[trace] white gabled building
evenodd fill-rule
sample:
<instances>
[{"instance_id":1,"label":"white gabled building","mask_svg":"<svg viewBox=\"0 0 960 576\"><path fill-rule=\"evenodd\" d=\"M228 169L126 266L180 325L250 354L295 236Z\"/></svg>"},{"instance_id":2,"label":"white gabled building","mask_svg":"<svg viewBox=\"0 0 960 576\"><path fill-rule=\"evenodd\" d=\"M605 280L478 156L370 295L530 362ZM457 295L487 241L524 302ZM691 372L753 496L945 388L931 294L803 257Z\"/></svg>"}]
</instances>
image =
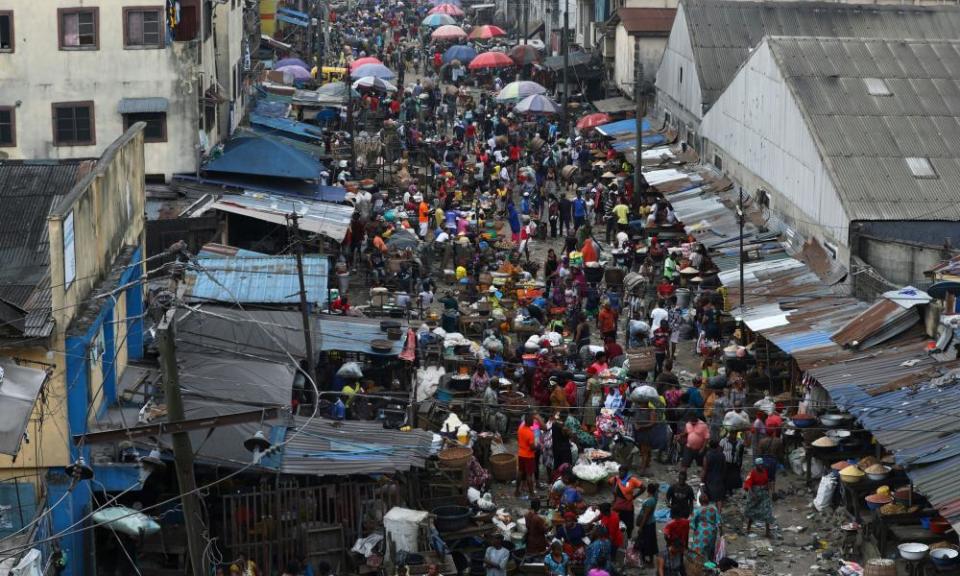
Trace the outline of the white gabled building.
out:
<instances>
[{"instance_id":1,"label":"white gabled building","mask_svg":"<svg viewBox=\"0 0 960 576\"><path fill-rule=\"evenodd\" d=\"M933 222L960 222L960 41L803 37L768 37L757 46L704 117L700 126L706 159L737 182L749 195L767 202L771 211L806 238L817 238L848 268L851 256L861 257L880 271L891 274L910 262L899 262L894 250L866 255L851 230L855 223L897 223L902 230L921 229Z\"/></svg>"},{"instance_id":2,"label":"white gabled building","mask_svg":"<svg viewBox=\"0 0 960 576\"><path fill-rule=\"evenodd\" d=\"M717 100L762 39L767 36L800 36L935 39L952 39L960 37L960 11L953 7L942 7L834 2L801 2L717 0L681 0L656 78L658 110L678 131L681 137L695 145L699 143L700 123L706 113Z\"/></svg>"}]
</instances>

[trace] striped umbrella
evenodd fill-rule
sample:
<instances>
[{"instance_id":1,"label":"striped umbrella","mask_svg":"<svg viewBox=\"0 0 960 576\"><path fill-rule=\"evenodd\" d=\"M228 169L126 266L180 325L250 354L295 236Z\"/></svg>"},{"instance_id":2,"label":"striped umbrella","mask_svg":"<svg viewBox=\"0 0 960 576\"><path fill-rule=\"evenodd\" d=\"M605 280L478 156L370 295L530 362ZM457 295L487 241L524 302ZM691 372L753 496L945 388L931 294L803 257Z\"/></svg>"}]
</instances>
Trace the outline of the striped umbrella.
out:
<instances>
[{"instance_id":1,"label":"striped umbrella","mask_svg":"<svg viewBox=\"0 0 960 576\"><path fill-rule=\"evenodd\" d=\"M605 113L592 113L584 116L579 119L576 124L576 128L582 131L590 130L596 127L611 122L611 117Z\"/></svg>"},{"instance_id":2,"label":"striped umbrella","mask_svg":"<svg viewBox=\"0 0 960 576\"><path fill-rule=\"evenodd\" d=\"M443 25L432 32L431 38L435 40L460 40L466 37L467 33L460 27L455 25Z\"/></svg>"},{"instance_id":3,"label":"striped umbrella","mask_svg":"<svg viewBox=\"0 0 960 576\"><path fill-rule=\"evenodd\" d=\"M500 27L493 25L483 25L475 28L470 32L469 39L475 40L478 39L488 39L501 36L505 36L506 32Z\"/></svg>"},{"instance_id":4,"label":"striped umbrella","mask_svg":"<svg viewBox=\"0 0 960 576\"><path fill-rule=\"evenodd\" d=\"M386 80L373 76L367 76L358 79L352 85L354 89L364 88L381 90L387 92L396 92L398 88Z\"/></svg>"},{"instance_id":5,"label":"striped umbrella","mask_svg":"<svg viewBox=\"0 0 960 576\"><path fill-rule=\"evenodd\" d=\"M469 65L469 69L474 70L489 68L501 68L514 66L513 60L503 52L498 52L490 51L478 55Z\"/></svg>"},{"instance_id":6,"label":"striped umbrella","mask_svg":"<svg viewBox=\"0 0 960 576\"><path fill-rule=\"evenodd\" d=\"M556 114L561 111L561 107L545 95L535 94L522 99L514 108L517 113L537 114Z\"/></svg>"},{"instance_id":7,"label":"striped umbrella","mask_svg":"<svg viewBox=\"0 0 960 576\"><path fill-rule=\"evenodd\" d=\"M497 102L504 102L517 101L534 94L545 94L548 90L538 83L531 81L515 81L509 83L503 87L496 97Z\"/></svg>"},{"instance_id":8,"label":"striped umbrella","mask_svg":"<svg viewBox=\"0 0 960 576\"><path fill-rule=\"evenodd\" d=\"M382 64L370 63L358 67L351 71L351 76L359 78L369 76L373 76L385 80L391 80L395 78L396 74L388 68Z\"/></svg>"},{"instance_id":9,"label":"striped umbrella","mask_svg":"<svg viewBox=\"0 0 960 576\"><path fill-rule=\"evenodd\" d=\"M454 4L444 3L445 4L440 4L432 8L428 11L428 14L444 14L455 17L463 17L465 14L461 8Z\"/></svg>"},{"instance_id":10,"label":"striped umbrella","mask_svg":"<svg viewBox=\"0 0 960 576\"><path fill-rule=\"evenodd\" d=\"M375 57L369 56L367 57L363 57L356 60L349 65L352 72L361 66L368 64L382 64L382 62Z\"/></svg>"},{"instance_id":11,"label":"striped umbrella","mask_svg":"<svg viewBox=\"0 0 960 576\"><path fill-rule=\"evenodd\" d=\"M456 22L452 16L441 13L427 15L422 21L422 25L435 28L446 25L454 24Z\"/></svg>"}]
</instances>

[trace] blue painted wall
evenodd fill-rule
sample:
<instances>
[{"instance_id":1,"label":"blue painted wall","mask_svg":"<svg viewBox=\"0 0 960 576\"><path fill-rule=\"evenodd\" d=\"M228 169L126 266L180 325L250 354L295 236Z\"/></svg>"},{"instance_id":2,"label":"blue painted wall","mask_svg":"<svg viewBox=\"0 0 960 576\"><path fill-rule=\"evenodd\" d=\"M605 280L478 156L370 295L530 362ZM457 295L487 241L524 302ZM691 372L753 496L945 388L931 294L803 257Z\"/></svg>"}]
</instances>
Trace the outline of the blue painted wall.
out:
<instances>
[{"instance_id":1,"label":"blue painted wall","mask_svg":"<svg viewBox=\"0 0 960 576\"><path fill-rule=\"evenodd\" d=\"M126 322L128 358L133 360L143 358L143 308L142 285L137 284L125 289L127 301L125 318L117 318L113 298L103 298L101 312L84 334L66 337L66 376L69 436L87 433L89 413L94 409L98 418L117 400L117 385L122 374L117 374L114 348L125 344L116 340L116 322ZM54 534L66 530L90 512L91 490L82 484L76 487L52 513ZM61 547L68 553L69 563L64 575L69 576L86 576L86 560L94 551L84 549L84 532L61 538ZM97 467L96 472L104 474L104 478L95 477L110 490L122 491L137 481L136 470L109 470L105 467ZM103 373L103 391L90 390L90 349L102 329L104 349L101 365ZM63 469L50 470L50 503L58 502L70 484L64 481ZM126 269L120 279L118 286L132 282L142 275L142 266L133 266ZM89 447L79 448L71 442L70 451L72 461L82 455L90 465ZM138 262L142 259L142 247L136 250L130 261ZM90 407L95 400L96 407Z\"/></svg>"}]
</instances>

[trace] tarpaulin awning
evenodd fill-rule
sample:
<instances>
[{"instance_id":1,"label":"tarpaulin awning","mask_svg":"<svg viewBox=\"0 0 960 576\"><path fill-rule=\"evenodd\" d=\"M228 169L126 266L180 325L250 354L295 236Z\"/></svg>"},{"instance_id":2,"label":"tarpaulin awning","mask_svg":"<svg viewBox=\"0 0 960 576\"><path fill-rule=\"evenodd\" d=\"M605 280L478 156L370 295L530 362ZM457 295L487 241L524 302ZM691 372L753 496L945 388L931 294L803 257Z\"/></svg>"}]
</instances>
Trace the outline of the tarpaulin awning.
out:
<instances>
[{"instance_id":1,"label":"tarpaulin awning","mask_svg":"<svg viewBox=\"0 0 960 576\"><path fill-rule=\"evenodd\" d=\"M316 159L299 150L268 137L238 137L228 142L220 156L209 161L204 168L209 172L215 172L307 180L318 180L323 167Z\"/></svg>"},{"instance_id":2,"label":"tarpaulin awning","mask_svg":"<svg viewBox=\"0 0 960 576\"><path fill-rule=\"evenodd\" d=\"M178 175L174 178L178 180L193 181L220 186L235 192L246 192L281 195L300 199L339 203L345 200L347 192L345 188L334 186L325 186L315 182L290 179L224 174L218 178L208 175L198 179L189 175Z\"/></svg>"},{"instance_id":3,"label":"tarpaulin awning","mask_svg":"<svg viewBox=\"0 0 960 576\"><path fill-rule=\"evenodd\" d=\"M592 59L591 53L580 51L582 52L570 52L567 57L568 59L568 67L584 66L590 63ZM547 68L555 71L564 69L564 58L562 55L545 58L543 65Z\"/></svg>"},{"instance_id":4,"label":"tarpaulin awning","mask_svg":"<svg viewBox=\"0 0 960 576\"><path fill-rule=\"evenodd\" d=\"M150 97L146 98L122 98L118 104L118 114L151 113L166 113L168 109L168 102L167 98L159 97Z\"/></svg>"},{"instance_id":5,"label":"tarpaulin awning","mask_svg":"<svg viewBox=\"0 0 960 576\"><path fill-rule=\"evenodd\" d=\"M302 27L308 27L310 21L301 20L286 14L280 13L276 13L276 19L282 22Z\"/></svg>"},{"instance_id":6,"label":"tarpaulin awning","mask_svg":"<svg viewBox=\"0 0 960 576\"><path fill-rule=\"evenodd\" d=\"M631 111L636 109L636 103L622 96L620 97L616 97L593 101L592 104L599 112L610 114Z\"/></svg>"},{"instance_id":7,"label":"tarpaulin awning","mask_svg":"<svg viewBox=\"0 0 960 576\"><path fill-rule=\"evenodd\" d=\"M637 129L637 123L635 118L631 118L606 124L596 127L596 131L602 135L609 137L614 137L623 136L629 134L635 134ZM650 130L651 126L648 118L644 118L641 125L641 131L646 132Z\"/></svg>"},{"instance_id":8,"label":"tarpaulin awning","mask_svg":"<svg viewBox=\"0 0 960 576\"><path fill-rule=\"evenodd\" d=\"M256 114L250 114L250 123L254 128L262 131L277 132L302 140L310 142L319 141L323 140L323 133L321 129L309 124L285 118L272 118L263 116Z\"/></svg>"},{"instance_id":9,"label":"tarpaulin awning","mask_svg":"<svg viewBox=\"0 0 960 576\"><path fill-rule=\"evenodd\" d=\"M353 207L317 201L267 194L245 192L240 195L225 195L212 205L213 209L283 225L287 225L287 216L294 211L300 215L299 227L306 231L323 235L337 242L342 242L348 230L354 210Z\"/></svg>"},{"instance_id":10,"label":"tarpaulin awning","mask_svg":"<svg viewBox=\"0 0 960 576\"><path fill-rule=\"evenodd\" d=\"M310 16L306 13L287 7L281 7L277 9L278 13L286 14L295 18L303 20L309 20Z\"/></svg>"},{"instance_id":11,"label":"tarpaulin awning","mask_svg":"<svg viewBox=\"0 0 960 576\"><path fill-rule=\"evenodd\" d=\"M47 377L47 371L17 365L12 358L0 358L0 454L16 455L19 451L22 440L40 390Z\"/></svg>"}]
</instances>

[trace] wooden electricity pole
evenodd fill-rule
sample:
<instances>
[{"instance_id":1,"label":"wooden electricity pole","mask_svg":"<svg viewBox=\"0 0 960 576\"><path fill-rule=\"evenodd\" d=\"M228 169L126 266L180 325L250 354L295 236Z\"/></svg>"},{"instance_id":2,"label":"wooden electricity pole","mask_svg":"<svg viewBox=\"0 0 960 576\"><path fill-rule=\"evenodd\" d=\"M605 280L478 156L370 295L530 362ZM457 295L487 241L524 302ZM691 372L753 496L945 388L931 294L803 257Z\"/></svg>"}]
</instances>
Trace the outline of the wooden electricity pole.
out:
<instances>
[{"instance_id":1,"label":"wooden electricity pole","mask_svg":"<svg viewBox=\"0 0 960 576\"><path fill-rule=\"evenodd\" d=\"M289 224L295 247L297 270L299 281L299 290L300 308L308 374L315 384L317 379L315 356L312 344L312 337L309 310L305 285L303 266L303 247L298 222L299 217L295 212L286 216Z\"/></svg>"}]
</instances>

